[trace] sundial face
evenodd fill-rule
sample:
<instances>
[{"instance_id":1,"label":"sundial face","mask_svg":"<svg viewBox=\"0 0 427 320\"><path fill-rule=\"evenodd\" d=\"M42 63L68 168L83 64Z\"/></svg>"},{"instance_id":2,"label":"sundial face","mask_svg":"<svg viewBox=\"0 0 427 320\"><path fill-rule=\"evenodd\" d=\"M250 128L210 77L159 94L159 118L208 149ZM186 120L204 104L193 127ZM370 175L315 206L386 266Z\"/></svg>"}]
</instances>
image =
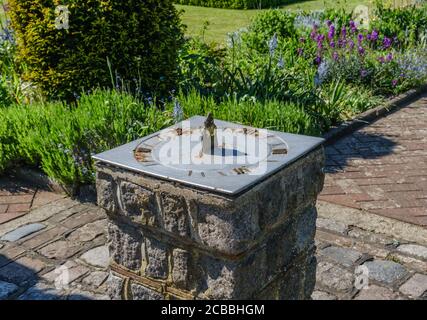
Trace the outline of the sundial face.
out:
<instances>
[{"instance_id":1,"label":"sundial face","mask_svg":"<svg viewBox=\"0 0 427 320\"><path fill-rule=\"evenodd\" d=\"M95 156L94 159L134 171L204 189L232 195L238 194L283 168L322 143L323 139L290 134L254 128L216 120L208 125L215 127L206 127L208 120L204 117L196 116L174 126L128 144Z\"/></svg>"}]
</instances>

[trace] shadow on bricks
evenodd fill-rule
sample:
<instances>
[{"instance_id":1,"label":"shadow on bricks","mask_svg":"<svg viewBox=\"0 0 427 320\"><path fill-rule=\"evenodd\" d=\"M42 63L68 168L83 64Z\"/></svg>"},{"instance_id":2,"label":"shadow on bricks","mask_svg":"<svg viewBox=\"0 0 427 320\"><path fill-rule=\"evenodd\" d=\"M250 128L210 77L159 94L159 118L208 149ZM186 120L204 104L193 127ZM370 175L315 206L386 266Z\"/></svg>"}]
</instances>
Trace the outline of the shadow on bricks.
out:
<instances>
[{"instance_id":1,"label":"shadow on bricks","mask_svg":"<svg viewBox=\"0 0 427 320\"><path fill-rule=\"evenodd\" d=\"M389 138L379 134L368 133L361 131L357 131L349 135L344 137L325 148L326 156L326 162L325 173L338 173L343 171L348 165L349 161L356 160L365 160L379 159L389 155L393 154L397 145L394 141Z\"/></svg>"},{"instance_id":2,"label":"shadow on bricks","mask_svg":"<svg viewBox=\"0 0 427 320\"><path fill-rule=\"evenodd\" d=\"M58 268L58 276L55 282L55 286L50 285L42 281L38 274L39 271L37 261L31 258L25 256L14 261L0 254L0 300L63 300L67 299L76 300L86 300L87 298L78 294L66 294L66 291L61 288L66 282L67 277L67 273L66 269ZM59 289L55 289L56 285Z\"/></svg>"}]
</instances>

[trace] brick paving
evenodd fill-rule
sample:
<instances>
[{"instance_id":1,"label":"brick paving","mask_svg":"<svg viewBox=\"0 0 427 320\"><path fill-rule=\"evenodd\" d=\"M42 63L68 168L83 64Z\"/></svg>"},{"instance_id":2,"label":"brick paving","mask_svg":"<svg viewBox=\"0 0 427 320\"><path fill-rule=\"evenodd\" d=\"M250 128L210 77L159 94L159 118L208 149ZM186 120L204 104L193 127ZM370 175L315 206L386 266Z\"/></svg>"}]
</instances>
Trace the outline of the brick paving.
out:
<instances>
[{"instance_id":1,"label":"brick paving","mask_svg":"<svg viewBox=\"0 0 427 320\"><path fill-rule=\"evenodd\" d=\"M17 180L13 177L0 177L0 224L16 219L29 213L31 209L39 207L56 200L65 197L65 196L50 192L41 188Z\"/></svg>"},{"instance_id":2,"label":"brick paving","mask_svg":"<svg viewBox=\"0 0 427 320\"><path fill-rule=\"evenodd\" d=\"M327 148L328 160L326 186L318 204L327 203L326 212L334 211L342 216L345 208L355 208L364 215L365 228L348 219L335 219L319 210L316 238L318 264L316 289L312 297L317 300L353 299L357 300L376 299L427 299L427 236L426 225L427 154L423 148L427 142L427 95L412 105L386 117L369 126L358 131ZM0 300L5 299L108 299L107 290L109 254L107 246L105 213L93 204L80 202L26 185L8 178L0 178L0 218L0 246ZM393 229L386 233L375 229L373 225L365 225L373 216L378 218L385 229L384 216L392 218ZM412 230L413 236L408 236L408 230Z\"/></svg>"},{"instance_id":3,"label":"brick paving","mask_svg":"<svg viewBox=\"0 0 427 320\"><path fill-rule=\"evenodd\" d=\"M326 148L327 160L325 188L319 199L324 201L371 212L377 214L422 226L427 228L427 93L417 101L357 131Z\"/></svg>"}]
</instances>

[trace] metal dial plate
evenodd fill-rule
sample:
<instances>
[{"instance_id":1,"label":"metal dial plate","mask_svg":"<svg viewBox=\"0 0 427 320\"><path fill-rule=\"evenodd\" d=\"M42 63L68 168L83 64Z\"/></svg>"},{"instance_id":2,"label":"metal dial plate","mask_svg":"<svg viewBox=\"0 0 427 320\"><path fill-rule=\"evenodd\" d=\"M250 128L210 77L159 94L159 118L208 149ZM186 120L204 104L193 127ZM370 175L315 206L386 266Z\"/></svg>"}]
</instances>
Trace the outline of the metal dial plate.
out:
<instances>
[{"instance_id":1,"label":"metal dial plate","mask_svg":"<svg viewBox=\"0 0 427 320\"><path fill-rule=\"evenodd\" d=\"M324 139L258 129L227 122L215 120L217 126L218 144L212 154L205 154L201 152L204 117L196 116L164 130L109 151L93 156L95 160L118 166L126 169L204 189L232 195L240 193L278 171L321 144Z\"/></svg>"}]
</instances>

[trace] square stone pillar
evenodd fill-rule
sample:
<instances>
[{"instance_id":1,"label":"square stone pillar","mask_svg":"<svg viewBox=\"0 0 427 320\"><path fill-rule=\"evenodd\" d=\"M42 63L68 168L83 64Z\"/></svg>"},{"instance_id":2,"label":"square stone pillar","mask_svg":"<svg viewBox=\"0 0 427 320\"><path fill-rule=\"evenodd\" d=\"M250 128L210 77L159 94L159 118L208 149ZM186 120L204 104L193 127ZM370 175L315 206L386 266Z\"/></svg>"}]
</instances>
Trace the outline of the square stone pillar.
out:
<instances>
[{"instance_id":1,"label":"square stone pillar","mask_svg":"<svg viewBox=\"0 0 427 320\"><path fill-rule=\"evenodd\" d=\"M111 272L108 282L109 295L115 299L309 299L314 289L316 264L314 240L317 214L315 204L324 182L324 148L318 145L298 159L241 193L234 195L205 190L165 179L161 179L96 159L98 205L105 209L109 221L108 232L111 261Z\"/></svg>"}]
</instances>

